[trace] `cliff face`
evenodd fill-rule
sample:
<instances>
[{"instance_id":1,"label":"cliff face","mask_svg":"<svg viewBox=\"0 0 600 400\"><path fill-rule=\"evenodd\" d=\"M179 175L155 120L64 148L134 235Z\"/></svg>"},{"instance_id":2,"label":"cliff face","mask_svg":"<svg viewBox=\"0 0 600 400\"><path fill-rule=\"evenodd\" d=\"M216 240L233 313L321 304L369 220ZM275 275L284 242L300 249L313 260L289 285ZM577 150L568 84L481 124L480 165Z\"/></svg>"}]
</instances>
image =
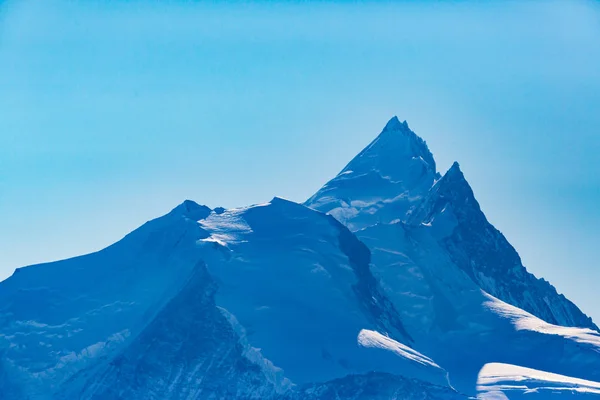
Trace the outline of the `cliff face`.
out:
<instances>
[{"instance_id":1,"label":"cliff face","mask_svg":"<svg viewBox=\"0 0 600 400\"><path fill-rule=\"evenodd\" d=\"M563 295L559 294L551 284L530 274L523 265L518 254L503 235L488 222L457 162L451 168L431 190L422 203L409 217L409 224L423 224L436 231L435 236L457 266L467 273L475 283L488 293L508 303L523 309L547 322L558 325L598 329L592 320ZM445 222L450 218L454 221L454 226L449 228Z\"/></svg>"}]
</instances>

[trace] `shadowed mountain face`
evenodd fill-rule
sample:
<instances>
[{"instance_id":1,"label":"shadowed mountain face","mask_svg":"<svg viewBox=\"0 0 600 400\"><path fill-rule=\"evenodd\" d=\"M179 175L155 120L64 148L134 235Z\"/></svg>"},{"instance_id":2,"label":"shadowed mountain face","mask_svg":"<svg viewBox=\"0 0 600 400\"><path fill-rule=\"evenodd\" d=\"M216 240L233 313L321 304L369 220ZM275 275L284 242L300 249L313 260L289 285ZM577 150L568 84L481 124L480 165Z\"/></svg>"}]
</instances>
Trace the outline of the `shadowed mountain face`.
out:
<instances>
[{"instance_id":1,"label":"shadowed mountain face","mask_svg":"<svg viewBox=\"0 0 600 400\"><path fill-rule=\"evenodd\" d=\"M517 372L533 383L552 381L552 392L573 388L573 379L584 379L588 388L600 387L600 337L593 322L547 282L528 273L507 240L487 221L457 163L441 178L426 144L406 124L393 117L380 135L304 205L277 198L268 203L234 210L213 209L186 201L164 216L149 222L106 249L81 257L19 269L0 286L0 398L15 399L331 399L464 399L480 390L484 396L499 395L492 383L498 381L514 395L519 395ZM496 380L499 366L506 372Z\"/></svg>"},{"instance_id":2,"label":"shadowed mountain face","mask_svg":"<svg viewBox=\"0 0 600 400\"><path fill-rule=\"evenodd\" d=\"M538 279L523 267L520 257L504 236L488 222L473 194L471 189L459 167L458 163L454 163L452 167L432 189L424 201L408 218L410 224L415 225L422 224L430 226L432 230L446 231L438 237L440 243L452 259L477 285L490 294L510 304L517 306L550 323L565 326L583 327L598 330L597 326L570 301L558 293L552 285L543 279ZM443 213L453 213L455 225L450 233L446 227L438 226L439 221L442 226L444 217L438 218Z\"/></svg>"}]
</instances>

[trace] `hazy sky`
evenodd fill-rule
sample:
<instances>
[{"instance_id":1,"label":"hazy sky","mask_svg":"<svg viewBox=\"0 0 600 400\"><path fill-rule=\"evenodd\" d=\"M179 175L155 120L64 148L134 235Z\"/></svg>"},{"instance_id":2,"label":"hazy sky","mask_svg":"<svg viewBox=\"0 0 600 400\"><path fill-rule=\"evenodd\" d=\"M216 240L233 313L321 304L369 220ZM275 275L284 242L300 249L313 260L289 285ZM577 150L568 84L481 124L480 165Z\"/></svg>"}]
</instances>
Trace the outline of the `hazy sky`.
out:
<instances>
[{"instance_id":1,"label":"hazy sky","mask_svg":"<svg viewBox=\"0 0 600 400\"><path fill-rule=\"evenodd\" d=\"M271 4L232 2L225 4L141 1L0 1L0 279L9 276L15 267L73 256L100 249L188 198L210 206L232 207L267 201L275 195L304 201L377 135L390 117L397 114L427 141L443 173L457 159L488 217L516 247L529 271L546 278L600 323L600 259L600 3L572 1L526 2L439 2L403 3L335 2Z\"/></svg>"}]
</instances>

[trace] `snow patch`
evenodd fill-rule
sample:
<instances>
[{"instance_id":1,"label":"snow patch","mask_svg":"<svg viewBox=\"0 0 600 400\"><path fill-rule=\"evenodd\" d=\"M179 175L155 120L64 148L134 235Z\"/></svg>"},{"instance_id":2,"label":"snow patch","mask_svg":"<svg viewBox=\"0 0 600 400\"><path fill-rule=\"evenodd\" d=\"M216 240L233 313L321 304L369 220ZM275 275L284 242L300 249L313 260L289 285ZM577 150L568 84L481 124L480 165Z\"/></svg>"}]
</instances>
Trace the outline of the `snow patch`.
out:
<instances>
[{"instance_id":1,"label":"snow patch","mask_svg":"<svg viewBox=\"0 0 600 400\"><path fill-rule=\"evenodd\" d=\"M239 243L243 241L240 237L253 231L242 217L243 212L248 208L240 208L238 209L228 210L221 213L212 212L206 219L197 222L201 227L209 233L209 237L199 240L199 242L205 242L216 243L225 247L230 244Z\"/></svg>"},{"instance_id":2,"label":"snow patch","mask_svg":"<svg viewBox=\"0 0 600 400\"><path fill-rule=\"evenodd\" d=\"M359 333L357 340L360 346L368 348L378 348L390 351L401 357L414 361L420 364L437 368L440 368L435 362L428 357L407 346L379 333L375 331L363 329Z\"/></svg>"},{"instance_id":3,"label":"snow patch","mask_svg":"<svg viewBox=\"0 0 600 400\"><path fill-rule=\"evenodd\" d=\"M477 382L477 390L481 392L478 397L480 399L508 399L513 393L532 394L534 393L541 394L546 398L553 393L562 393L567 394L572 393L591 394L600 395L600 383L596 382L528 368L509 364L497 363L487 363L480 371Z\"/></svg>"},{"instance_id":4,"label":"snow patch","mask_svg":"<svg viewBox=\"0 0 600 400\"><path fill-rule=\"evenodd\" d=\"M600 352L600 334L592 329L586 328L566 327L550 324L531 314L521 309L506 303L486 293L489 300L483 305L497 314L502 316L509 320L514 326L516 330L523 330L532 331L544 334L561 336L579 343L595 346Z\"/></svg>"}]
</instances>

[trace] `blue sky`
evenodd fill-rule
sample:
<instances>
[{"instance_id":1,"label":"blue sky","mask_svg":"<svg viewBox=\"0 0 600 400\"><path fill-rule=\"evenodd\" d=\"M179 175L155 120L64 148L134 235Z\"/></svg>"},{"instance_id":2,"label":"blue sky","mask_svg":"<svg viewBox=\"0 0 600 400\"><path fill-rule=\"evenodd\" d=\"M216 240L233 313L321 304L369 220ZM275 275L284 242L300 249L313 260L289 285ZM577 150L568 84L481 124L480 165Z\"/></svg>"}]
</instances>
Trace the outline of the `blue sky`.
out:
<instances>
[{"instance_id":1,"label":"blue sky","mask_svg":"<svg viewBox=\"0 0 600 400\"><path fill-rule=\"evenodd\" d=\"M600 275L600 3L577 1L518 2L359 2L271 3L245 2L213 3L134 1L21 1L0 1L0 279L10 275L15 267L69 257L100 249L187 198L212 206L231 207L266 201L277 195L303 202L377 135L390 117L397 114L427 141L443 173L457 159L488 217L516 247L529 270L549 280L599 323L597 287Z\"/></svg>"}]
</instances>

